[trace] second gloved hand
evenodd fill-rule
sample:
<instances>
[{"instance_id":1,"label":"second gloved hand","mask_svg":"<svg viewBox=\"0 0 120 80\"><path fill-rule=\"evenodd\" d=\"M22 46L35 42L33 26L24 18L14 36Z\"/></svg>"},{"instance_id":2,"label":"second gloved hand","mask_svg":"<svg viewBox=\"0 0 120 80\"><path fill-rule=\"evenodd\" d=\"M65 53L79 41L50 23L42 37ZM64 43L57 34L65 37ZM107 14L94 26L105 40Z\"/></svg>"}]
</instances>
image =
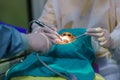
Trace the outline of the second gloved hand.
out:
<instances>
[{"instance_id":1,"label":"second gloved hand","mask_svg":"<svg viewBox=\"0 0 120 80\"><path fill-rule=\"evenodd\" d=\"M112 39L110 34L108 30L100 28L100 27L96 28L89 28L86 33L88 35L94 37L94 39L98 41L100 46L107 48L110 48L113 44L113 39Z\"/></svg>"}]
</instances>

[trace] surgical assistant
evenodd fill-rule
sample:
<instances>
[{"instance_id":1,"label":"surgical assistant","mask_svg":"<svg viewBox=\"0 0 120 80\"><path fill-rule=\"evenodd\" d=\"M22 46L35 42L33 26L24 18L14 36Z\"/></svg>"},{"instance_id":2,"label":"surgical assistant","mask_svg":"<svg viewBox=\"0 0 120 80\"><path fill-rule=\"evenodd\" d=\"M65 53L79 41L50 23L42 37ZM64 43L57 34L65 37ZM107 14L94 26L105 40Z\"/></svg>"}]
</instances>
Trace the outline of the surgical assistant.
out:
<instances>
[{"instance_id":1,"label":"surgical assistant","mask_svg":"<svg viewBox=\"0 0 120 80\"><path fill-rule=\"evenodd\" d=\"M120 41L119 43L120 37L119 38L120 32L120 1L118 0L48 0L45 6L42 16L40 16L39 20L47 24L50 24L56 26L58 30L60 30L64 28L71 28L84 27L88 28L87 33L87 35L93 36L93 37L100 45L101 46L107 48L111 51L113 59L111 58L107 59L106 57L98 58L97 61L98 64L100 69L100 73L104 76L106 80L120 80L120 76L119 69L117 62L119 62L120 58L119 50L120 46ZM34 31L36 29L34 25L33 27ZM98 35L95 35L96 34Z\"/></svg>"},{"instance_id":2,"label":"surgical assistant","mask_svg":"<svg viewBox=\"0 0 120 80\"><path fill-rule=\"evenodd\" d=\"M114 48L120 47L119 46L120 44L117 37L120 33L119 30L119 24L120 19L119 11L120 13L119 5L120 1L118 0L105 0L101 1L97 0L83 0L85 1L79 0L73 0L75 1L70 0L66 0L65 2L62 0L49 0L46 5L42 15L39 19L41 21L45 23L52 24L52 25L56 25L58 30L62 29L63 28L75 28L80 27L93 28L102 27L104 29L108 30L111 34L112 39L114 39L114 45L111 46ZM96 31L95 33L97 33Z\"/></svg>"},{"instance_id":3,"label":"surgical assistant","mask_svg":"<svg viewBox=\"0 0 120 80\"><path fill-rule=\"evenodd\" d=\"M38 32L28 34L24 34L20 33L16 30L15 29L5 25L0 25L0 58L6 58L14 56L21 51L29 50L41 52L45 52L49 51L49 50L57 37L54 33L56 33L56 31L52 30L54 31L50 31L50 30L46 28L47 29L41 29L44 31L42 32L38 30L36 31ZM46 35L49 34L51 35Z\"/></svg>"}]
</instances>

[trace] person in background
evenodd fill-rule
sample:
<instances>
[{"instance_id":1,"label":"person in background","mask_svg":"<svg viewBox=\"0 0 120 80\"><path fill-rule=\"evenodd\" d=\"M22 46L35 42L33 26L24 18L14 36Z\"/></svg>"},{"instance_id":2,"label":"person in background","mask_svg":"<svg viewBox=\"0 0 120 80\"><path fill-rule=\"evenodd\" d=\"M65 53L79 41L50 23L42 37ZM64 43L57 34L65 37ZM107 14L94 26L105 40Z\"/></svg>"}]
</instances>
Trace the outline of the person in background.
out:
<instances>
[{"instance_id":1,"label":"person in background","mask_svg":"<svg viewBox=\"0 0 120 80\"><path fill-rule=\"evenodd\" d=\"M53 30L49 30L49 28L44 28L40 30L36 30L36 32L28 34L24 34L20 33L16 30L15 29L8 26L2 25L0 25L0 59L3 58L9 58L14 56L20 52L21 51L29 50L34 51L35 51L39 52L44 53L48 52L52 45L53 44L55 43L55 39L58 39L58 36L56 36L56 29L54 28Z\"/></svg>"},{"instance_id":2,"label":"person in background","mask_svg":"<svg viewBox=\"0 0 120 80\"><path fill-rule=\"evenodd\" d=\"M46 24L48 24L56 26L57 29L60 30L64 28L87 28L87 30L86 34L92 36L94 41L97 41L99 45L103 48L107 48L107 50L111 52L113 58L102 55L102 57L98 57L96 61L98 64L100 70L100 74L104 76L102 77L105 77L105 80L120 80L120 71L117 62L119 62L120 58L120 52L119 54L120 48L120 41L119 43L120 37L119 38L120 32L120 1L118 0L48 0L45 6L44 10L42 14L38 20L45 23ZM35 24L33 27L33 32L37 30L38 30L38 28Z\"/></svg>"}]
</instances>

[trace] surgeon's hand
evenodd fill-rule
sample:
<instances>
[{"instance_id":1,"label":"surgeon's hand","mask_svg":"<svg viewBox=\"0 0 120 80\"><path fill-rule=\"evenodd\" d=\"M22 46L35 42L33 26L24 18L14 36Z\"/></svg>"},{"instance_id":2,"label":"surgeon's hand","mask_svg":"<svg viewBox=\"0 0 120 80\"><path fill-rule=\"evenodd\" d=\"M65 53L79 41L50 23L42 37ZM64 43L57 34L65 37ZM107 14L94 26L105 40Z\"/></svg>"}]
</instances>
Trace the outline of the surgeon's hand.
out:
<instances>
[{"instance_id":1,"label":"surgeon's hand","mask_svg":"<svg viewBox=\"0 0 120 80\"><path fill-rule=\"evenodd\" d=\"M44 53L48 52L52 45L53 44L57 43L56 42L56 40L60 39L60 35L57 33L57 29L53 28L54 27L50 28L46 28L48 27L43 28L37 27L36 30L35 30L30 34L28 34L29 41L30 45L30 48L35 51L43 52Z\"/></svg>"},{"instance_id":2,"label":"surgeon's hand","mask_svg":"<svg viewBox=\"0 0 120 80\"><path fill-rule=\"evenodd\" d=\"M98 41L100 46L107 48L110 48L113 44L113 39L112 39L110 34L108 30L100 28L100 27L96 28L89 28L86 33L88 35L94 37L94 39Z\"/></svg>"}]
</instances>

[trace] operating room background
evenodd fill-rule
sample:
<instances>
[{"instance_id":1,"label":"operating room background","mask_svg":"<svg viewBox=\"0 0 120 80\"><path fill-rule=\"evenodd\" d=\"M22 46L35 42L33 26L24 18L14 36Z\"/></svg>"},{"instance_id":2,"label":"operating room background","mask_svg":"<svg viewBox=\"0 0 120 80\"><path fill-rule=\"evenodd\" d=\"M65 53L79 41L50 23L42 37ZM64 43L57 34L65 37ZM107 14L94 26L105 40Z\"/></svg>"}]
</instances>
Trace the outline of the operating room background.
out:
<instances>
[{"instance_id":1,"label":"operating room background","mask_svg":"<svg viewBox=\"0 0 120 80\"><path fill-rule=\"evenodd\" d=\"M27 28L29 21L33 20L34 19L38 19L38 18L41 14L42 11L44 7L44 5L46 2L46 0L0 0L0 22L2 22L16 26L23 27L23 28Z\"/></svg>"},{"instance_id":2,"label":"operating room background","mask_svg":"<svg viewBox=\"0 0 120 80\"><path fill-rule=\"evenodd\" d=\"M5 22L3 23L9 24L20 27L25 28L27 28L29 21L33 20L34 19L38 19L38 18L40 15L44 7L44 5L46 1L47 0L0 0L0 22ZM20 61L24 58L23 55L21 56L16 56L13 58L9 58L4 60L0 60L0 80L4 80L5 74L8 69L15 64L19 62L22 62Z\"/></svg>"}]
</instances>

